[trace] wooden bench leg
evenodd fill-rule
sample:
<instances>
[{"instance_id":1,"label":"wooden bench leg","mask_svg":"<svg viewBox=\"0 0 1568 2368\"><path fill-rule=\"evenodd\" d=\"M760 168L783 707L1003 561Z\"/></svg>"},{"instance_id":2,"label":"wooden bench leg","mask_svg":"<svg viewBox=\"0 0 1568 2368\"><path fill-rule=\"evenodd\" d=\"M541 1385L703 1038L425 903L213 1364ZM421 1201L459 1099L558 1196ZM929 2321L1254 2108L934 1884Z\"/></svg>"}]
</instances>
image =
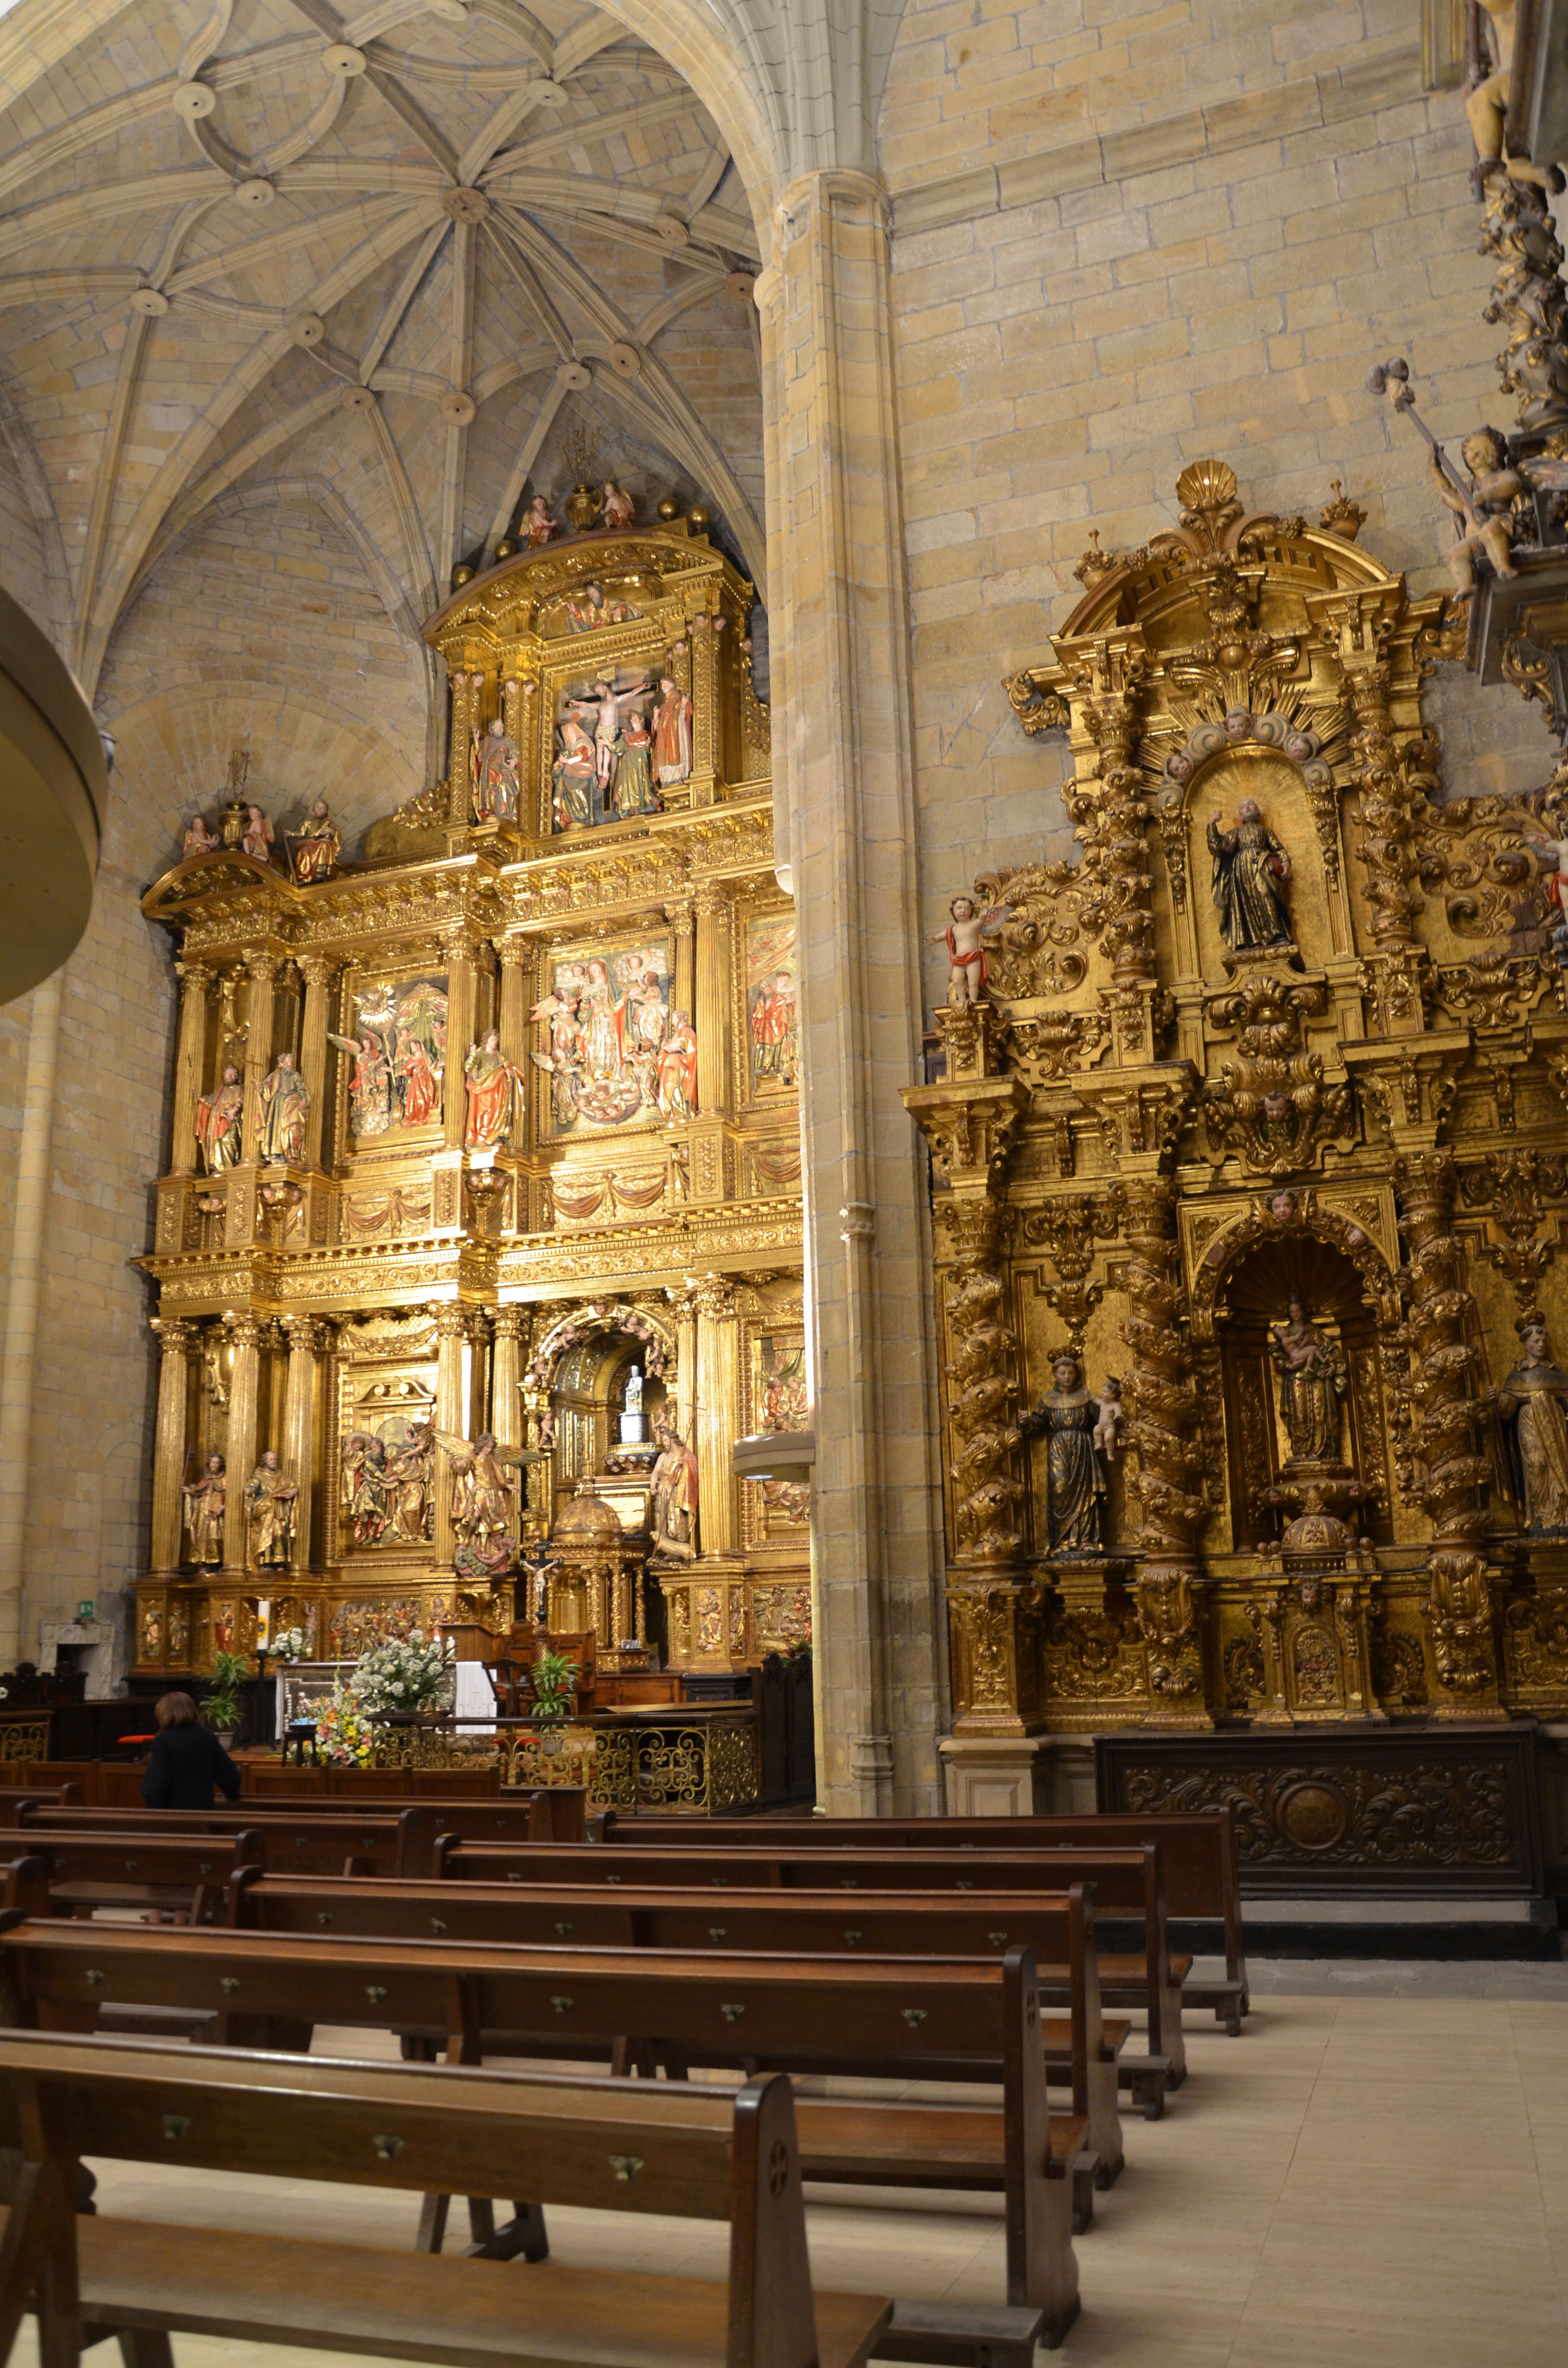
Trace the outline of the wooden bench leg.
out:
<instances>
[{"instance_id":1,"label":"wooden bench leg","mask_svg":"<svg viewBox=\"0 0 1568 2368\"><path fill-rule=\"evenodd\" d=\"M527 2262L540 2262L549 2259L549 2243L543 2206L513 2200L514 2218L497 2230L494 2225L494 2211L486 2199L469 2199L471 2227L477 2240L467 2248L467 2257L500 2260L520 2258ZM481 2212L489 2216L488 2233L482 2236L479 2222Z\"/></svg>"},{"instance_id":2,"label":"wooden bench leg","mask_svg":"<svg viewBox=\"0 0 1568 2368\"><path fill-rule=\"evenodd\" d=\"M451 2198L444 2193L427 2193L423 2197L415 2249L420 2252L437 2253L441 2252Z\"/></svg>"},{"instance_id":3,"label":"wooden bench leg","mask_svg":"<svg viewBox=\"0 0 1568 2368\"><path fill-rule=\"evenodd\" d=\"M1085 2236L1092 2229L1094 2212L1094 2192L1096 2182L1096 2159L1092 2157L1079 2157L1073 2166L1073 2208L1072 2226L1074 2237Z\"/></svg>"},{"instance_id":4,"label":"wooden bench leg","mask_svg":"<svg viewBox=\"0 0 1568 2368\"><path fill-rule=\"evenodd\" d=\"M124 2368L174 2368L174 2358L167 2330L143 2328L128 2328L117 2330Z\"/></svg>"}]
</instances>

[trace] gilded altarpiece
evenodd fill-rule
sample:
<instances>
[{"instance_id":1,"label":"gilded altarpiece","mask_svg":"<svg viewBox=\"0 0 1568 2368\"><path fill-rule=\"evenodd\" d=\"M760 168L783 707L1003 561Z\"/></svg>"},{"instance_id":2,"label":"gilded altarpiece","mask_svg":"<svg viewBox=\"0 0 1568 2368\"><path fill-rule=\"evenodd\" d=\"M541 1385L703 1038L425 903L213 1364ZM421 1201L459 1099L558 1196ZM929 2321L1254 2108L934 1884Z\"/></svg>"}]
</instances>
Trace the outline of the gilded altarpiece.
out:
<instances>
[{"instance_id":1,"label":"gilded altarpiece","mask_svg":"<svg viewBox=\"0 0 1568 2368\"><path fill-rule=\"evenodd\" d=\"M801 1330L801 1222L792 910L775 880L767 710L752 683L749 586L696 524L663 513L657 526L573 533L467 580L425 630L444 667L450 764L445 780L370 826L361 860L291 870L229 845L192 854L153 883L143 909L176 937L181 995L169 1152L148 1257L160 1365L149 1573L138 1590L137 1663L142 1671L201 1672L215 1652L298 1626L312 1657L347 1660L377 1641L450 1618L504 1629L518 1612L580 1621L579 1562L608 1506L625 1540L601 1668L662 1645L673 1665L723 1669L810 1635L809 1548L803 1505L757 1505L729 1471L732 1442L749 1429L792 1422Z\"/></svg>"},{"instance_id":2,"label":"gilded altarpiece","mask_svg":"<svg viewBox=\"0 0 1568 2368\"><path fill-rule=\"evenodd\" d=\"M946 1451L950 1642L957 1736L1024 1737L1044 1731L1487 1720L1568 1706L1568 1272L1560 1253L1568 1188L1568 999L1551 931L1568 776L1517 800L1441 794L1422 685L1463 643L1444 596L1417 599L1356 540L1361 514L1335 500L1317 524L1246 511L1231 469L1209 461L1183 472L1177 526L1140 551L1084 556L1085 594L1044 658L1006 683L1021 733L1065 736L1078 859L988 872L954 898L937 1076L903 1096L931 1150Z\"/></svg>"}]
</instances>

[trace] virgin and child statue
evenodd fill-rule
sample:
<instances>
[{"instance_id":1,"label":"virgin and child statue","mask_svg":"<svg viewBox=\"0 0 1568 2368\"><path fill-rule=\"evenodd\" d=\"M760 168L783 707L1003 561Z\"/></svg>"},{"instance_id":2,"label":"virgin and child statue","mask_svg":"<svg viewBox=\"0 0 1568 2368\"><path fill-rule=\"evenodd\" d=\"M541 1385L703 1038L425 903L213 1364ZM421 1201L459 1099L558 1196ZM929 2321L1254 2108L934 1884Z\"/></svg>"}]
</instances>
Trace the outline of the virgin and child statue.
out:
<instances>
[{"instance_id":1,"label":"virgin and child statue","mask_svg":"<svg viewBox=\"0 0 1568 2368\"><path fill-rule=\"evenodd\" d=\"M1339 1449L1339 1406L1347 1385L1344 1351L1331 1336L1308 1319L1302 1299L1293 1294L1289 1303L1289 1321L1270 1328L1268 1351L1278 1377L1280 1417L1290 1440L1292 1463L1329 1463L1337 1461Z\"/></svg>"},{"instance_id":2,"label":"virgin and child statue","mask_svg":"<svg viewBox=\"0 0 1568 2368\"><path fill-rule=\"evenodd\" d=\"M1264 818L1256 800L1243 799L1237 805L1235 825L1227 831L1214 815L1209 822L1207 839L1212 860L1212 892L1222 941L1233 952L1290 944L1293 935L1283 891L1291 871L1289 854Z\"/></svg>"}]
</instances>

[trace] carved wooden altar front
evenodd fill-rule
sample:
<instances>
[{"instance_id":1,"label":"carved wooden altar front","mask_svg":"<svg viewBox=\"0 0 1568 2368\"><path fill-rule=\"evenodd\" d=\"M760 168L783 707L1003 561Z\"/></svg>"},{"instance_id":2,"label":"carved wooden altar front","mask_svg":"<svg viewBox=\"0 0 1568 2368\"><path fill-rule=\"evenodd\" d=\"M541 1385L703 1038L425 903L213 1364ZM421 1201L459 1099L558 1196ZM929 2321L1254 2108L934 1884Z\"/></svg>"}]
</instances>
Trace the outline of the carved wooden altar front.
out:
<instances>
[{"instance_id":1,"label":"carved wooden altar front","mask_svg":"<svg viewBox=\"0 0 1568 2368\"><path fill-rule=\"evenodd\" d=\"M1085 594L1042 662L1006 685L1025 734L1066 734L1078 860L989 873L954 910L953 988L938 1017L946 1075L904 1093L932 1156L948 1471L948 1590L957 1735L982 1737L1123 1726L1375 1725L1417 1713L1466 1722L1568 1709L1568 1278L1558 1252L1568 1192L1568 999L1552 942L1552 881L1568 780L1520 800L1438 798L1437 743L1420 709L1426 677L1458 648L1441 596L1418 600L1354 540L1360 516L1340 501L1316 525L1245 511L1230 469L1210 461L1183 472L1178 528L1138 552L1085 556Z\"/></svg>"},{"instance_id":2,"label":"carved wooden altar front","mask_svg":"<svg viewBox=\"0 0 1568 2368\"><path fill-rule=\"evenodd\" d=\"M299 1626L307 1655L336 1660L449 1617L504 1630L522 1607L567 1630L582 1624L581 1571L547 1541L585 1493L619 1520L600 1654L645 1644L724 1668L811 1634L805 1496L733 1481L728 1460L736 1436L805 1423L793 911L775 879L767 710L751 679L750 586L672 502L655 527L573 533L467 579L426 630L445 667L449 775L368 833L362 860L338 862L335 838L250 835L238 795L144 900L178 941L181 997L168 1170L157 1182L153 1278L161 1360L148 1574L137 1591L137 1668L180 1673ZM704 1588L725 1604L722 1634L687 1634L689 1601ZM688 1460L677 1506L659 1470L666 1437ZM544 1572L544 1605L517 1606L519 1559Z\"/></svg>"}]
</instances>

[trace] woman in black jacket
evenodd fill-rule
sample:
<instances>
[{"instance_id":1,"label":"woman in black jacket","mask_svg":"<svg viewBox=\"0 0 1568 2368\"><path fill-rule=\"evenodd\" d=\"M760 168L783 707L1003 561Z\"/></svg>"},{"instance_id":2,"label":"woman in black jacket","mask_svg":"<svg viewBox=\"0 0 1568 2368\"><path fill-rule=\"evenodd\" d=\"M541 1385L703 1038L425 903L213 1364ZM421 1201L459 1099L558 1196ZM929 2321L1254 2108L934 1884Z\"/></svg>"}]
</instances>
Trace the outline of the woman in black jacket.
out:
<instances>
[{"instance_id":1,"label":"woman in black jacket","mask_svg":"<svg viewBox=\"0 0 1568 2368\"><path fill-rule=\"evenodd\" d=\"M152 1808L208 1809L214 1805L213 1787L215 1783L232 1803L241 1792L241 1774L213 1732L201 1724L195 1702L184 1692L171 1692L159 1699L154 1713L158 1732L151 1750L142 1782L142 1803Z\"/></svg>"}]
</instances>

